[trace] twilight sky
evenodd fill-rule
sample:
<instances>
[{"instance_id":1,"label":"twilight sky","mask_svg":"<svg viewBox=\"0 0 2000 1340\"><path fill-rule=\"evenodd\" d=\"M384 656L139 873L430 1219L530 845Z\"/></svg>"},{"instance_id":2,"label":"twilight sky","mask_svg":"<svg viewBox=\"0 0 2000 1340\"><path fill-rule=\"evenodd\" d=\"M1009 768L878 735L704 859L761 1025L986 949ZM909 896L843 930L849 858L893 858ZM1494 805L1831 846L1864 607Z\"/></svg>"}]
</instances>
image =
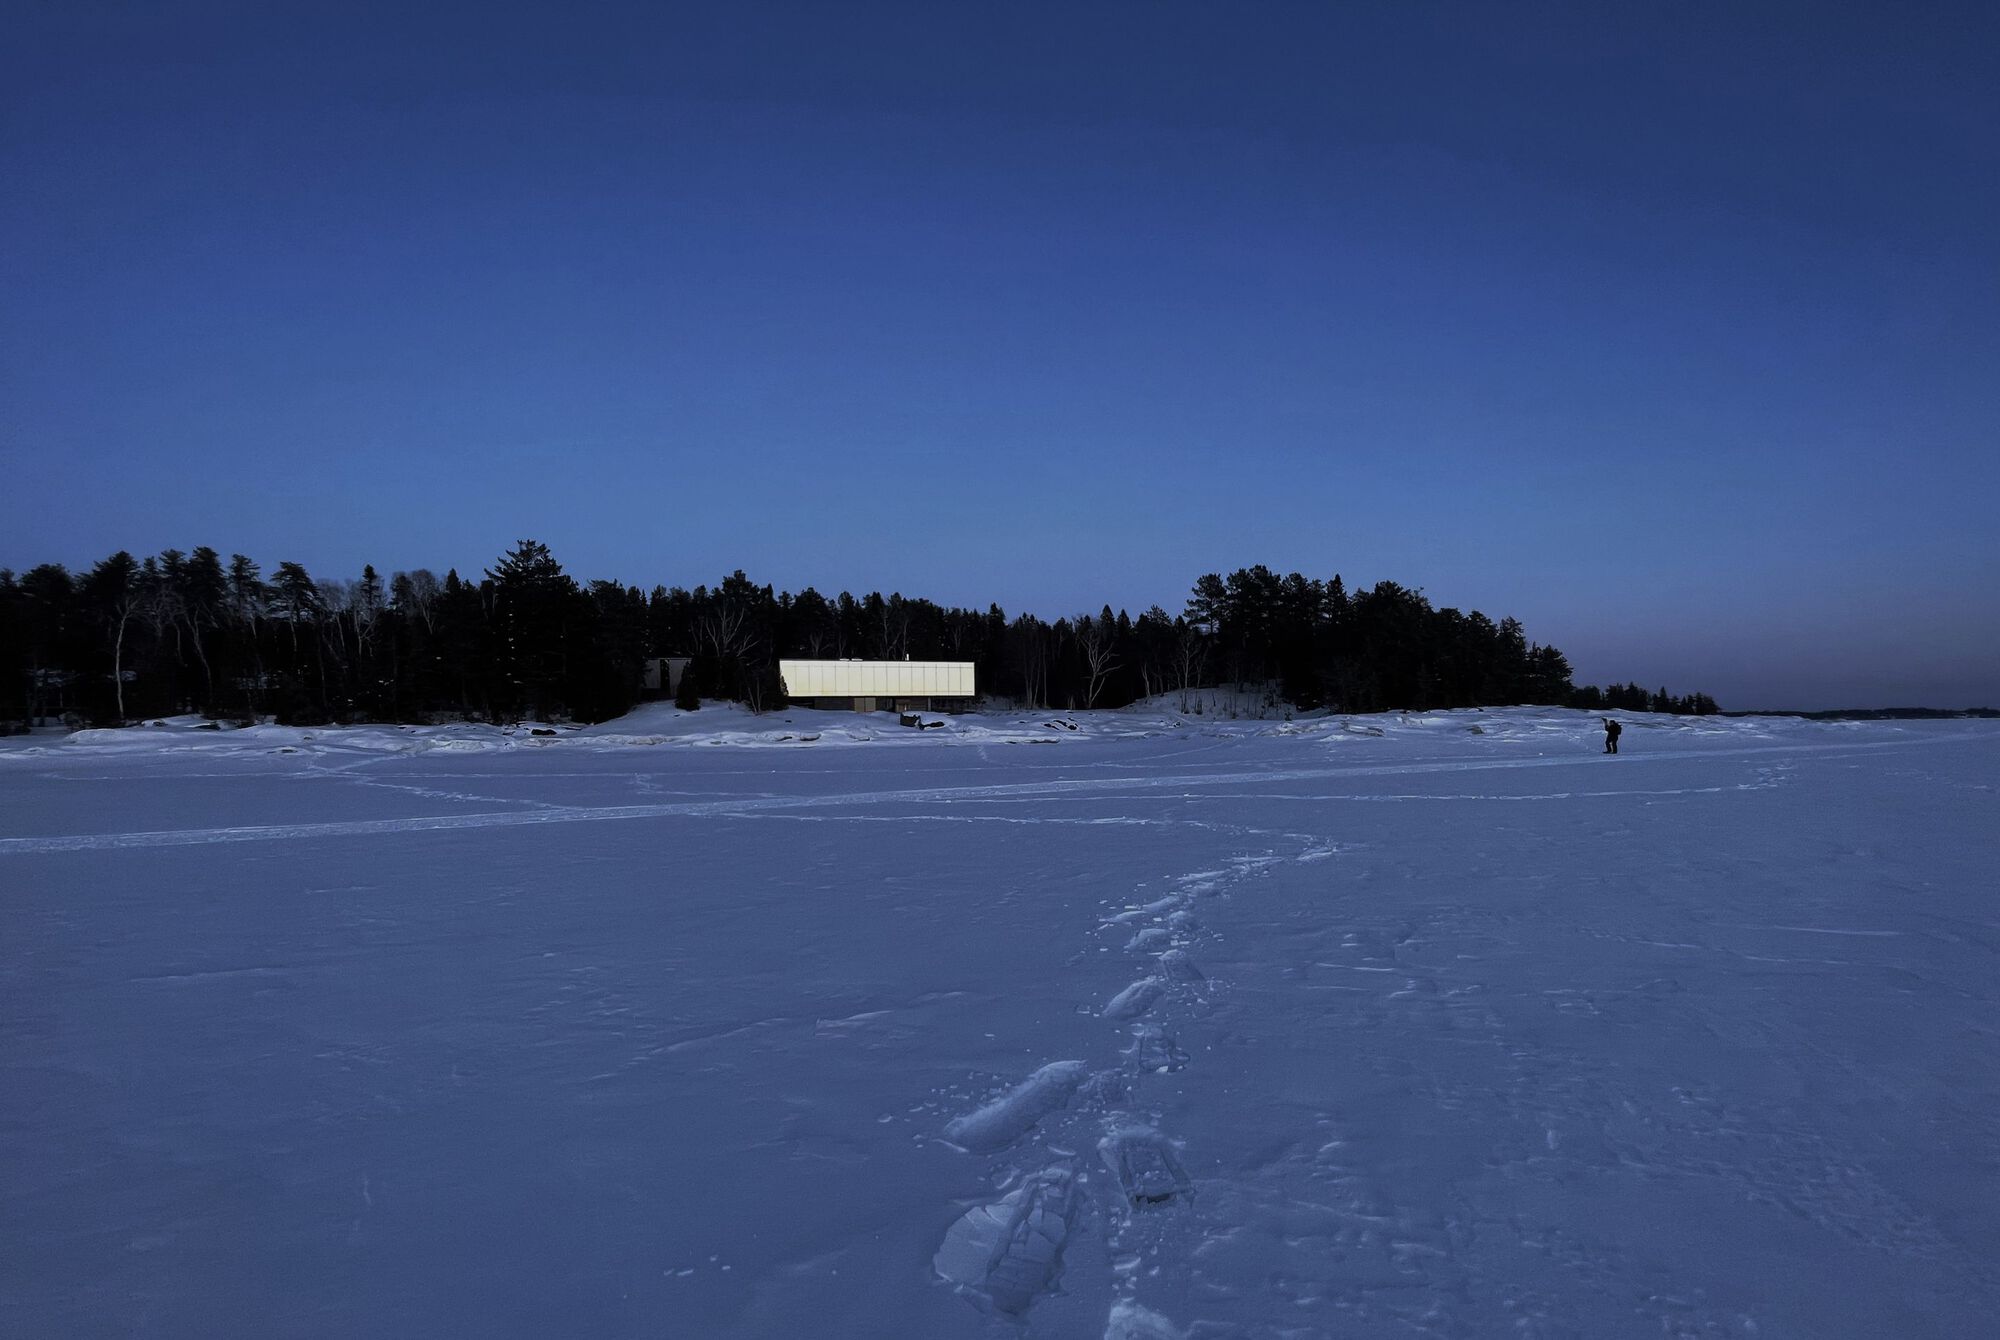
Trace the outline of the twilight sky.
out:
<instances>
[{"instance_id":1,"label":"twilight sky","mask_svg":"<svg viewBox=\"0 0 2000 1340\"><path fill-rule=\"evenodd\" d=\"M1637 678L1742 707L2000 703L2000 11L1986 5L767 4L149 5L52 1L11 7L0 80L0 567L208 545L337 577L420 566L476 572L522 536L543 539L578 577L693 586L739 568L778 586L892 590L1053 616L1102 605L1179 607L1196 575L1250 564L1423 587L1435 603L1517 616L1591 682Z\"/></svg>"}]
</instances>

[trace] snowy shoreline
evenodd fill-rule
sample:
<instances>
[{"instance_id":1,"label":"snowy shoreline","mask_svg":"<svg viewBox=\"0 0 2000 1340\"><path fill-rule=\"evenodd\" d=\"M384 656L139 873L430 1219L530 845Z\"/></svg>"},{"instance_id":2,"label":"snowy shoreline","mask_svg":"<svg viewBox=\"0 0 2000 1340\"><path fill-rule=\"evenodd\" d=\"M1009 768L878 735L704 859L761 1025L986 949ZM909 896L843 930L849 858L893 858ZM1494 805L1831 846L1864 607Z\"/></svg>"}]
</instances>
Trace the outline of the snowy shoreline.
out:
<instances>
[{"instance_id":1,"label":"snowy shoreline","mask_svg":"<svg viewBox=\"0 0 2000 1340\"><path fill-rule=\"evenodd\" d=\"M1279 739L1333 745L1383 738L1436 753L1446 740L1509 749L1525 744L1581 750L1601 740L1602 712L1538 707L1480 708L1362 714L1303 714L1288 720L1182 714L1155 704L1095 712L985 711L960 715L923 714L928 729L904 728L893 715L797 709L759 714L724 703L690 712L650 703L623 717L589 726L528 722L503 726L476 723L325 726L219 725L197 715L165 718L119 728L95 728L0 738L0 759L194 752L209 755L343 751L401 754L519 750L598 751L660 747L795 748L885 745L930 748L946 745L1051 744L1167 736L1232 741ZM1864 723L1894 730L1920 728L1925 721L1985 720L1943 717L1868 723L1784 715L1683 716L1612 712L1627 728L1628 747L1679 749L1729 742L1815 741L1852 736Z\"/></svg>"}]
</instances>

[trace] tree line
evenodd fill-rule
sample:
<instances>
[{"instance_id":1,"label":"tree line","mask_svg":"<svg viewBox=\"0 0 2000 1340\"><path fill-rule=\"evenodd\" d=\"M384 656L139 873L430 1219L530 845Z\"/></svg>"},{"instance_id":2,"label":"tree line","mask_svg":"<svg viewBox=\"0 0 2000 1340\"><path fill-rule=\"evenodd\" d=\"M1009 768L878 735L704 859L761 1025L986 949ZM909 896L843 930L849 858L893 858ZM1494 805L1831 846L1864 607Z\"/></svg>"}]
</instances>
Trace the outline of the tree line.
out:
<instances>
[{"instance_id":1,"label":"tree line","mask_svg":"<svg viewBox=\"0 0 2000 1340\"><path fill-rule=\"evenodd\" d=\"M982 691L1031 708L1089 709L1175 694L1184 711L1213 706L1215 686L1228 685L1254 709L1369 711L1531 703L1635 711L1715 712L1713 699L1624 685L1576 687L1561 651L1529 641L1517 620L1434 606L1422 592L1386 580L1350 593L1338 575L1326 581L1255 567L1198 578L1181 612L1102 610L1053 620L938 604L900 594L781 592L735 572L714 586L641 588L569 576L543 543L523 540L475 578L364 567L359 579L317 579L293 561L266 572L250 558L203 547L140 559L121 551L77 575L54 563L0 575L0 722L113 723L182 713L305 724L466 718L498 721L564 715L589 722L619 716L640 700L649 657L688 656L681 705L716 697L761 710L783 704L779 658L972 660Z\"/></svg>"}]
</instances>

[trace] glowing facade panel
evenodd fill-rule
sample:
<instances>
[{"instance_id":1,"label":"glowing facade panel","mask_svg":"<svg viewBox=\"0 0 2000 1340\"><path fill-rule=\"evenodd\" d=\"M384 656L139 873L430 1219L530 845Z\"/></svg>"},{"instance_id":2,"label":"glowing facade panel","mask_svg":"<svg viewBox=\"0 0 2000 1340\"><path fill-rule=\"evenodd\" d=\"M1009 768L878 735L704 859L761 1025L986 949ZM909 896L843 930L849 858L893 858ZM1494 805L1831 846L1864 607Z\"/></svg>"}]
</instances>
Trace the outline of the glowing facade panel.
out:
<instances>
[{"instance_id":1,"label":"glowing facade panel","mask_svg":"<svg viewBox=\"0 0 2000 1340\"><path fill-rule=\"evenodd\" d=\"M781 660L778 666L789 698L861 698L974 697L974 663L937 661Z\"/></svg>"}]
</instances>

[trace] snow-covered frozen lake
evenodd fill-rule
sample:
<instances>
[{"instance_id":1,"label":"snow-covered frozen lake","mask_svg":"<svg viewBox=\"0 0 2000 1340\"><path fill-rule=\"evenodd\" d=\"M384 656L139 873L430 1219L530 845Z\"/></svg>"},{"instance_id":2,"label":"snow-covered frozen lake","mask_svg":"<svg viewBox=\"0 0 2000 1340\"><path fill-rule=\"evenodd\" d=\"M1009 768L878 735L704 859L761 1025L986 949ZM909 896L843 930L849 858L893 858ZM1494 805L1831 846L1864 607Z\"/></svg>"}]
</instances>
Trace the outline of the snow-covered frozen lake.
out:
<instances>
[{"instance_id":1,"label":"snow-covered frozen lake","mask_svg":"<svg viewBox=\"0 0 2000 1340\"><path fill-rule=\"evenodd\" d=\"M198 731L185 724L0 741L0 1333L23 1336L1248 1337L1983 1336L2000 1329L2000 729L1992 722L1829 724L1629 717L1621 756L1605 758L1593 717L1525 709L1271 724L1144 715L970 717L921 734L872 718L661 712L552 737L472 728Z\"/></svg>"}]
</instances>

